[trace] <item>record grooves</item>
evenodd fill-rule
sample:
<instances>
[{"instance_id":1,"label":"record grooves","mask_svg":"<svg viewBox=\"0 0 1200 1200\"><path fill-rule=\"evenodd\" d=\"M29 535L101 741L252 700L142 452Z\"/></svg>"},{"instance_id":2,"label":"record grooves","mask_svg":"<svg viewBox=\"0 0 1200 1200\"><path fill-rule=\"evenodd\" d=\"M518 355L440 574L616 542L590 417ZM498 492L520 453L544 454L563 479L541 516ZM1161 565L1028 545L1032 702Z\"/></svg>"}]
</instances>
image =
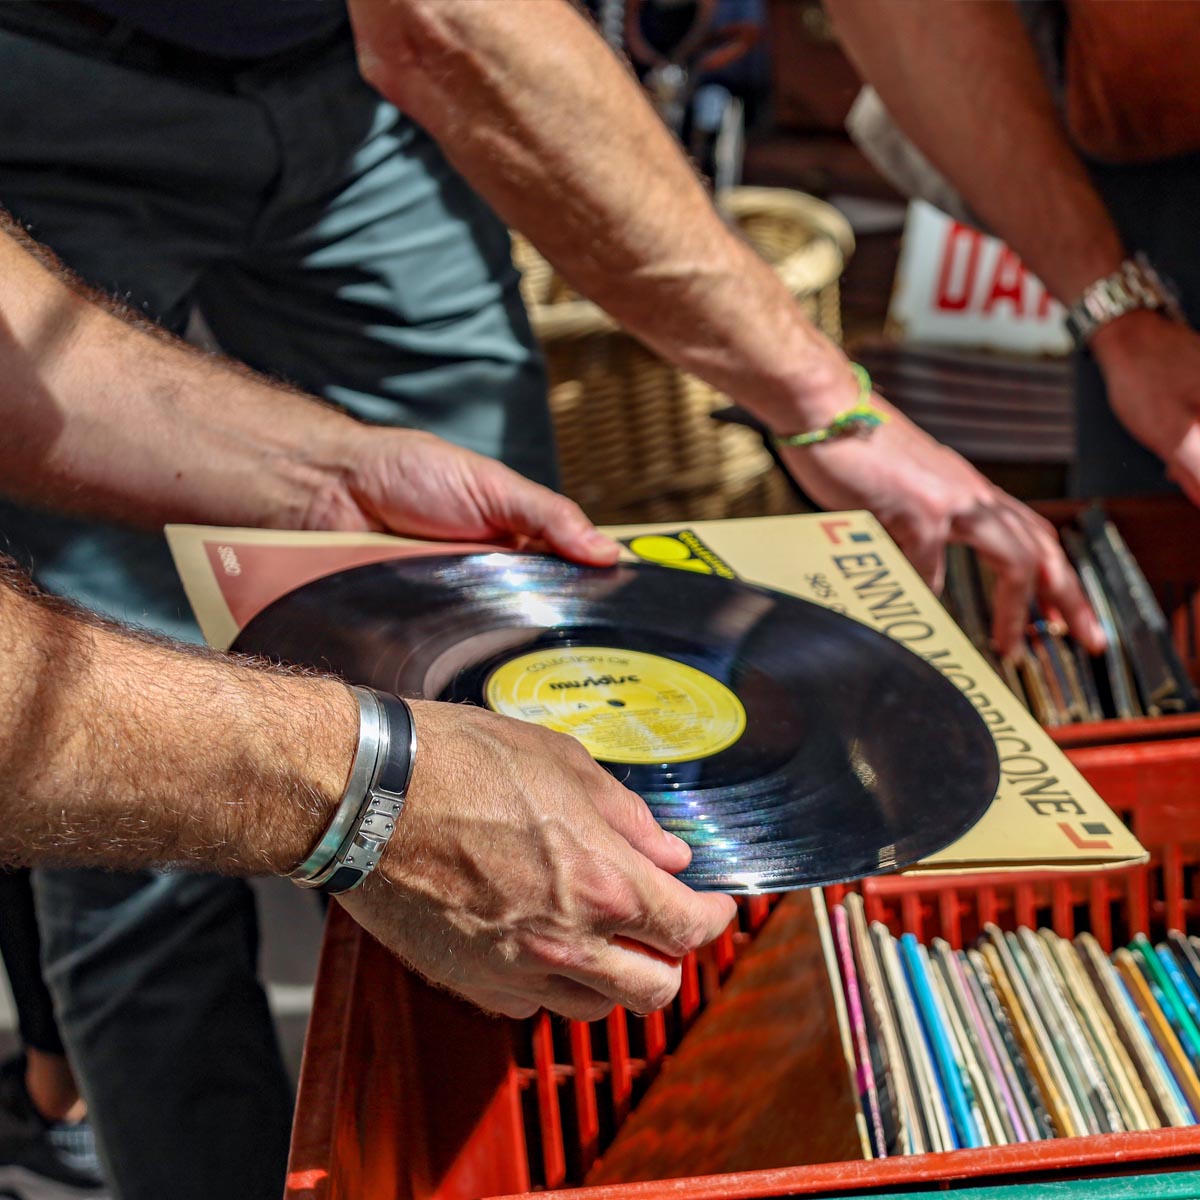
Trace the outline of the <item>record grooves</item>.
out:
<instances>
[{"instance_id":1,"label":"record grooves","mask_svg":"<svg viewBox=\"0 0 1200 1200\"><path fill-rule=\"evenodd\" d=\"M234 649L335 671L347 678L408 696L471 702L573 733L620 780L644 797L663 826L690 842L695 857L682 878L696 889L732 891L779 891L856 878L922 860L962 836L988 808L999 780L994 742L969 701L922 659L859 623L798 598L723 579L638 563L593 570L539 555L497 554L418 556L345 570L308 584L273 603L244 628Z\"/></svg>"}]
</instances>

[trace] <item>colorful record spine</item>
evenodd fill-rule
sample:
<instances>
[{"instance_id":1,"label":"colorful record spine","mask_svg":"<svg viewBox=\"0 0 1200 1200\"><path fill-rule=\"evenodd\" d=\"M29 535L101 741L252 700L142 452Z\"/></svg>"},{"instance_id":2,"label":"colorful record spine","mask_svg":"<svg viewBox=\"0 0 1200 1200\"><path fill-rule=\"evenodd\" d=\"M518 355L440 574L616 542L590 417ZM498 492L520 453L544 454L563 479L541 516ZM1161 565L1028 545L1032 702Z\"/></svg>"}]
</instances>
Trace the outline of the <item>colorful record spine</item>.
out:
<instances>
[{"instance_id":1,"label":"colorful record spine","mask_svg":"<svg viewBox=\"0 0 1200 1200\"><path fill-rule=\"evenodd\" d=\"M1015 1133L1003 1115L1003 1102L999 1099L983 1054L978 1031L971 1020L969 1010L960 991L960 981L954 969L953 950L943 939L934 939L931 965L946 1014L951 1034L959 1050L959 1057L975 1103L974 1115L987 1145L1007 1144L1015 1140Z\"/></svg>"},{"instance_id":2,"label":"colorful record spine","mask_svg":"<svg viewBox=\"0 0 1200 1200\"><path fill-rule=\"evenodd\" d=\"M1175 931L1155 947L1144 936L1108 955L1088 932L1068 940L1048 929L1019 928L1006 933L990 923L975 945L959 951L939 937L925 947L909 932L895 938L879 921L867 926L864 901L855 895L835 915L834 925L855 970L837 967L863 1062L875 1043L875 1081L879 1104L897 1108L898 1122L881 1121L883 1136L896 1129L888 1152L901 1154L1022 1143L1050 1138L1180 1128L1200 1123L1200 1074L1190 1058L1188 1045L1200 1032L1200 944ZM867 1082L862 1081L864 1106L869 1105Z\"/></svg>"},{"instance_id":3,"label":"colorful record spine","mask_svg":"<svg viewBox=\"0 0 1200 1200\"><path fill-rule=\"evenodd\" d=\"M950 1034L947 1021L934 986L929 966L927 949L911 934L905 933L901 938L901 951L910 984L938 1069L938 1078L943 1088L952 1117L956 1144L965 1148L983 1145L982 1134L977 1122L977 1106L969 1092L970 1084Z\"/></svg>"},{"instance_id":4,"label":"colorful record spine","mask_svg":"<svg viewBox=\"0 0 1200 1200\"><path fill-rule=\"evenodd\" d=\"M1200 1084L1186 1054L1134 956L1127 949L1118 949L1113 956L1114 962L1131 999L1147 1028L1163 1062L1169 1085L1182 1094L1193 1120L1200 1111Z\"/></svg>"},{"instance_id":5,"label":"colorful record spine","mask_svg":"<svg viewBox=\"0 0 1200 1200\"><path fill-rule=\"evenodd\" d=\"M1011 1068L1010 1082L1015 1081L1013 1095L1032 1140L1051 1138L1057 1134L1040 1086L1022 1051L1021 1044L1008 1012L1001 1000L995 984L995 975L983 950L973 949L967 952L967 959L974 971L977 983L1005 1052L1003 1062L1007 1061Z\"/></svg>"},{"instance_id":6,"label":"colorful record spine","mask_svg":"<svg viewBox=\"0 0 1200 1200\"><path fill-rule=\"evenodd\" d=\"M873 1156L881 1158L887 1156L886 1140L867 1034L865 1019L851 944L848 917L843 907L834 908L833 919L834 933L846 996L857 1066L856 1080L864 1111L867 1117Z\"/></svg>"},{"instance_id":7,"label":"colorful record spine","mask_svg":"<svg viewBox=\"0 0 1200 1200\"><path fill-rule=\"evenodd\" d=\"M923 1031L901 961L896 941L882 923L873 923L871 931L887 983L893 997L904 1050L914 1084L916 1099L923 1117L929 1149L934 1152L946 1151L954 1148L950 1116L936 1078L936 1069L928 1042Z\"/></svg>"},{"instance_id":8,"label":"colorful record spine","mask_svg":"<svg viewBox=\"0 0 1200 1200\"><path fill-rule=\"evenodd\" d=\"M924 1153L926 1143L915 1101L911 1081L900 1043L899 1031L890 997L885 986L876 947L870 935L862 896L852 893L845 898L844 906L848 914L860 980L865 983L869 1014L878 1035L890 1095L894 1105L897 1130L896 1144L899 1153Z\"/></svg>"}]
</instances>

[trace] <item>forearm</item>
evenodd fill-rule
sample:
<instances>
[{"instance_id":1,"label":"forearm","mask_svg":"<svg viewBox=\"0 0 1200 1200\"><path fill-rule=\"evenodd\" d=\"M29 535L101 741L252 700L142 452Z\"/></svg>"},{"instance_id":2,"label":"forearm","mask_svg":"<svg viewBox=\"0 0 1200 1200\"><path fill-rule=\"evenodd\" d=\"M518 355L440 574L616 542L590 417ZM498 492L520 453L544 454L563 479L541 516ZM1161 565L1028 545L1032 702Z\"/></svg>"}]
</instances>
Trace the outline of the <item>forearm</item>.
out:
<instances>
[{"instance_id":1,"label":"forearm","mask_svg":"<svg viewBox=\"0 0 1200 1200\"><path fill-rule=\"evenodd\" d=\"M511 225L527 235L573 285L667 358L710 381L776 426L795 428L806 411L823 416L831 387L841 403L853 387L841 355L810 325L769 267L722 223L685 159L624 69L566 0L528 0L520 4L449 0L351 0L363 72L376 87L430 131L460 171Z\"/></svg>"},{"instance_id":2,"label":"forearm","mask_svg":"<svg viewBox=\"0 0 1200 1200\"><path fill-rule=\"evenodd\" d=\"M0 214L0 464L7 494L58 508L153 527L170 520L202 520L210 523L300 527L311 507L342 486L349 463L348 441L357 427L349 418L219 358L201 353L90 296L43 253L40 263L18 231Z\"/></svg>"},{"instance_id":3,"label":"forearm","mask_svg":"<svg viewBox=\"0 0 1200 1200\"><path fill-rule=\"evenodd\" d=\"M328 821L345 786L359 727L356 706L346 687L334 681L242 666L205 652L179 650L90 621L56 601L33 597L5 564L0 597L0 862L51 862L127 869L157 864L177 864L243 874L287 871L306 855Z\"/></svg>"},{"instance_id":4,"label":"forearm","mask_svg":"<svg viewBox=\"0 0 1200 1200\"><path fill-rule=\"evenodd\" d=\"M894 120L956 188L982 220L1011 246L1059 300L1070 304L1091 283L1115 270L1126 253L1116 229L1067 136L1018 13L1010 0L978 0L972 3L948 3L943 0L827 0L838 35L863 77L876 88Z\"/></svg>"}]
</instances>

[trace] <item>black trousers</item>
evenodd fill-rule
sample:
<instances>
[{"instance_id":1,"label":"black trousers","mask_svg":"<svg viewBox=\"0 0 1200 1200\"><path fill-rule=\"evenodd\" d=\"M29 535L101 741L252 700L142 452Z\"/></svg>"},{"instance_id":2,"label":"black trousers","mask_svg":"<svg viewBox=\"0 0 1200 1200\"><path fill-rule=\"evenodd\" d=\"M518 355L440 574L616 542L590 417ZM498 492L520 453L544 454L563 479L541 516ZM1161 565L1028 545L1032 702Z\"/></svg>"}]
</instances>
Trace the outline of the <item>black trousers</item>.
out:
<instances>
[{"instance_id":1,"label":"black trousers","mask_svg":"<svg viewBox=\"0 0 1200 1200\"><path fill-rule=\"evenodd\" d=\"M0 870L0 952L8 977L15 1004L21 1040L25 1047L49 1054L63 1055L64 1051L50 995L42 979L40 957L40 941L29 871L24 869Z\"/></svg>"}]
</instances>

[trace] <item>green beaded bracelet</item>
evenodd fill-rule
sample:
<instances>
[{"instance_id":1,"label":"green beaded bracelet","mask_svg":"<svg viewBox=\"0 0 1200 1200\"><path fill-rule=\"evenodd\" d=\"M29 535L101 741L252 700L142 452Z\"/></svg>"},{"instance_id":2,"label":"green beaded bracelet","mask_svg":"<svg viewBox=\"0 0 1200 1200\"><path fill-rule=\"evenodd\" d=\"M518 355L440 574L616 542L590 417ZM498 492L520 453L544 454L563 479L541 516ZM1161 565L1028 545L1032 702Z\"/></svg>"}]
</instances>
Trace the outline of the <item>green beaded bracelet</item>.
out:
<instances>
[{"instance_id":1,"label":"green beaded bracelet","mask_svg":"<svg viewBox=\"0 0 1200 1200\"><path fill-rule=\"evenodd\" d=\"M873 386L869 373L859 363L850 363L859 385L859 399L855 407L838 414L823 428L814 431L789 435L774 435L773 440L778 447L804 447L848 436L866 435L889 419L887 414L873 407L870 402Z\"/></svg>"}]
</instances>

